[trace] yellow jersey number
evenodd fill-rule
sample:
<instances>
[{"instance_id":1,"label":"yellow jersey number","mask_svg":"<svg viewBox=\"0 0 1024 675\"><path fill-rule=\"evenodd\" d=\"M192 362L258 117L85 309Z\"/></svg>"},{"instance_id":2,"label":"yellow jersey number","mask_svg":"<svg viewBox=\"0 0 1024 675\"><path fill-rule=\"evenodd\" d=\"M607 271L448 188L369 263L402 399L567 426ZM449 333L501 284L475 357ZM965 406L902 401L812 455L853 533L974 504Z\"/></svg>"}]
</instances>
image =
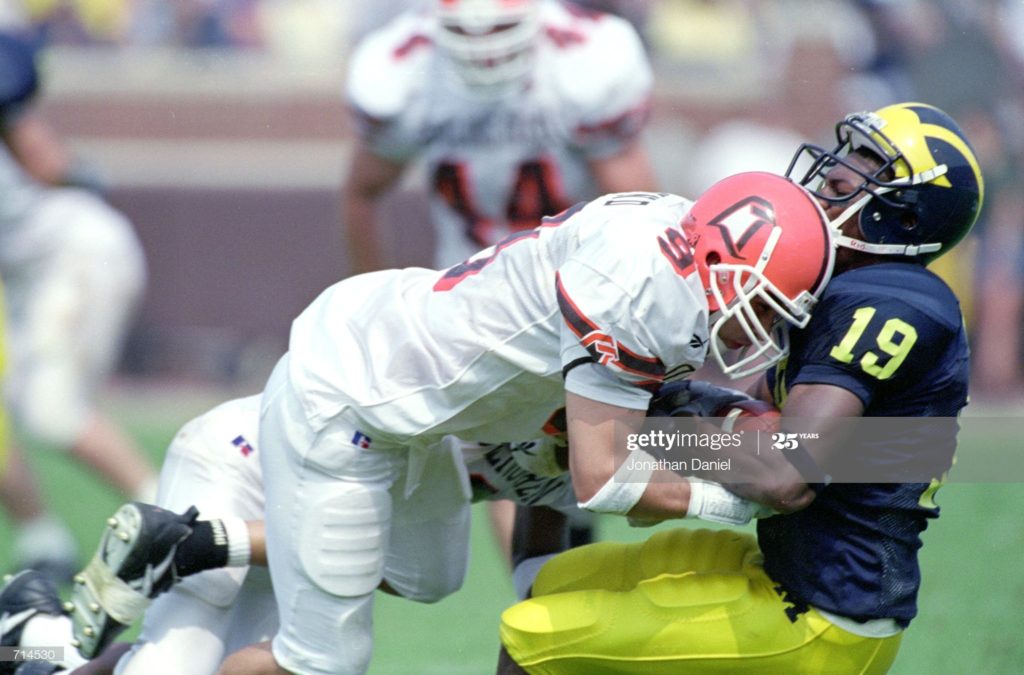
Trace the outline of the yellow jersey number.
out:
<instances>
[{"instance_id":1,"label":"yellow jersey number","mask_svg":"<svg viewBox=\"0 0 1024 675\"><path fill-rule=\"evenodd\" d=\"M889 379L903 363L918 338L917 330L909 323L894 317L885 322L875 339L878 350L889 357L883 364L879 364L885 357L874 351L866 351L860 359L859 364L864 372L880 380ZM839 344L833 347L830 353L831 357L843 363L851 363L855 360L854 348L863 336L876 312L875 307L860 307L853 313L853 323Z\"/></svg>"}]
</instances>

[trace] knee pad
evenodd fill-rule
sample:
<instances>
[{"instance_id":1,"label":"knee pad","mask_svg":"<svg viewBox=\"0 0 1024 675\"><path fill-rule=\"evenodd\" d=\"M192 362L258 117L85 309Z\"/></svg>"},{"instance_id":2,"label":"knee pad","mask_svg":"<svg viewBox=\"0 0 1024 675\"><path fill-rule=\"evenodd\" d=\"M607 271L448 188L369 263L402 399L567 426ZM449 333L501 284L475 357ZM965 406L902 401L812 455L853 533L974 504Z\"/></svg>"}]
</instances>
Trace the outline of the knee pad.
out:
<instances>
[{"instance_id":1,"label":"knee pad","mask_svg":"<svg viewBox=\"0 0 1024 675\"><path fill-rule=\"evenodd\" d=\"M332 595L351 597L372 593L379 585L383 577L385 550L388 544L391 514L391 497L386 491L369 489L361 486L341 492L337 490L310 504L299 538L299 555L304 571L315 584Z\"/></svg>"}]
</instances>

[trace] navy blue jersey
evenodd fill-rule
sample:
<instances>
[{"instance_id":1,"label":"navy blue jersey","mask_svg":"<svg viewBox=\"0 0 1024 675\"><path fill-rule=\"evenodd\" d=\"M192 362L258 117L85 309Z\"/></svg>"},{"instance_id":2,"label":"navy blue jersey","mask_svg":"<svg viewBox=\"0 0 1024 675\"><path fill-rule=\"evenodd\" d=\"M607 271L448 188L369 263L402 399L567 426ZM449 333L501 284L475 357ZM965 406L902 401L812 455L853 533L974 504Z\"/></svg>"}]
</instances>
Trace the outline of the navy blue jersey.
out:
<instances>
[{"instance_id":1,"label":"navy blue jersey","mask_svg":"<svg viewBox=\"0 0 1024 675\"><path fill-rule=\"evenodd\" d=\"M906 462L908 453L927 453L937 479L951 465L955 446L955 416L967 403L969 351L958 300L944 282L921 266L903 263L885 263L847 271L833 278L806 329L793 333L789 358L767 377L777 406L784 409L786 391L797 384L828 384L846 389L862 399L865 417L945 417L945 423L913 424L897 439L858 434L841 451L885 462ZM936 482L835 483L818 489L817 498L803 511L759 521L758 534L768 574L783 587L789 599L857 620L892 618L905 627L916 614L916 598L920 582L917 554L928 519L937 517L939 510L930 499Z\"/></svg>"}]
</instances>

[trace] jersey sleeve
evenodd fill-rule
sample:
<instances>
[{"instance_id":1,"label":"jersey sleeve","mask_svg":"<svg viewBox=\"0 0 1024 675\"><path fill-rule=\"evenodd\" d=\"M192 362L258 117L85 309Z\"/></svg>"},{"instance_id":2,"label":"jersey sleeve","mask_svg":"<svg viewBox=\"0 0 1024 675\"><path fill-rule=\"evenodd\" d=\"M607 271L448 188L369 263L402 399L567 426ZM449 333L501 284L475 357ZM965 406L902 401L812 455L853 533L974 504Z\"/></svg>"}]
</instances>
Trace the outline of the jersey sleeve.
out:
<instances>
[{"instance_id":1,"label":"jersey sleeve","mask_svg":"<svg viewBox=\"0 0 1024 675\"><path fill-rule=\"evenodd\" d=\"M351 112L357 133L375 153L386 159L398 162L408 161L418 153L421 145L408 112L410 102L424 79L427 56L434 48L417 15L401 16L383 28L366 36L356 48L350 60L345 89L345 98Z\"/></svg>"},{"instance_id":2,"label":"jersey sleeve","mask_svg":"<svg viewBox=\"0 0 1024 675\"><path fill-rule=\"evenodd\" d=\"M640 134L649 119L653 84L652 70L644 47L637 33L627 21L608 15L604 15L595 21L594 29L587 41L566 63L569 86L579 104L579 115L574 133L574 142L588 158L598 159L615 155Z\"/></svg>"},{"instance_id":3,"label":"jersey sleeve","mask_svg":"<svg viewBox=\"0 0 1024 675\"><path fill-rule=\"evenodd\" d=\"M591 399L634 409L646 409L651 395L670 374L685 366L691 370L703 360L703 348L693 351L693 336L706 334L706 306L693 296L690 279L679 277L661 253L658 237L660 226L657 221L642 220L642 207L606 223L597 223L589 241L559 268L556 278L556 292L562 320L561 359L564 373L569 374L583 365L589 366L566 380L566 389Z\"/></svg>"},{"instance_id":4,"label":"jersey sleeve","mask_svg":"<svg viewBox=\"0 0 1024 675\"><path fill-rule=\"evenodd\" d=\"M933 368L935 358L943 353L953 336L948 327L904 301L891 296L883 297L852 293L826 299L815 311L810 323L800 334L800 361L795 372L786 374L786 388L801 384L825 384L841 387L856 395L867 408L880 393L908 386Z\"/></svg>"}]
</instances>

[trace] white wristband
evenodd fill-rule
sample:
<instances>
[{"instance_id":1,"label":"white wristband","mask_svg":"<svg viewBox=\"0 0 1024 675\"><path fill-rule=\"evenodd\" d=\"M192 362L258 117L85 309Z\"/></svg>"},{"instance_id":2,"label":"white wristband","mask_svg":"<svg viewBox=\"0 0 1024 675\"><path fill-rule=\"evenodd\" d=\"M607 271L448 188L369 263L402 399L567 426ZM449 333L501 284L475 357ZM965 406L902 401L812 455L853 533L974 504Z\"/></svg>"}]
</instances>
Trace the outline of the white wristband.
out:
<instances>
[{"instance_id":1,"label":"white wristband","mask_svg":"<svg viewBox=\"0 0 1024 675\"><path fill-rule=\"evenodd\" d=\"M641 450L634 450L618 468L613 476L586 502L577 503L580 509L601 513L624 515L628 513L641 498L646 489L657 462L652 456Z\"/></svg>"},{"instance_id":2,"label":"white wristband","mask_svg":"<svg viewBox=\"0 0 1024 675\"><path fill-rule=\"evenodd\" d=\"M240 517L231 517L221 518L227 538L228 550L228 560L225 567L240 567L249 565L251 556L251 546L248 529L245 521Z\"/></svg>"},{"instance_id":3,"label":"white wristband","mask_svg":"<svg viewBox=\"0 0 1024 675\"><path fill-rule=\"evenodd\" d=\"M745 525L753 518L770 515L772 511L757 503L737 496L718 483L693 477L686 478L690 484L690 500L687 510L686 518L698 518L709 521L734 525Z\"/></svg>"}]
</instances>

